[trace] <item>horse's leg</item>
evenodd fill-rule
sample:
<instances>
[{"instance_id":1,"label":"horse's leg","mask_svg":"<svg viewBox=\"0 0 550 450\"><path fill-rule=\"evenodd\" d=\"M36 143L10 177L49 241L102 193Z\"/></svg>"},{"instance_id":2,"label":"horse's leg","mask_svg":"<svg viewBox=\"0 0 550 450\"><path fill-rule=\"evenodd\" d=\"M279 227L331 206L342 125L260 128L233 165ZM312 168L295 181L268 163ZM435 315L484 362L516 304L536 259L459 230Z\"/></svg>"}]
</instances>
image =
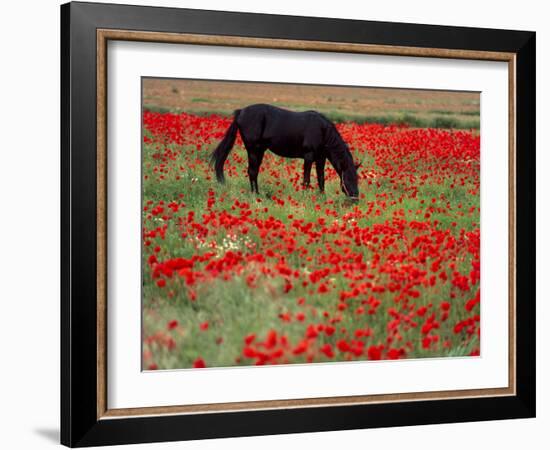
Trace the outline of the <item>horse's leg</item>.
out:
<instances>
[{"instance_id":1,"label":"horse's leg","mask_svg":"<svg viewBox=\"0 0 550 450\"><path fill-rule=\"evenodd\" d=\"M304 167L303 182L303 186L307 188L310 186L310 179L311 169L313 164L313 160L306 157L304 159Z\"/></svg>"},{"instance_id":2,"label":"horse's leg","mask_svg":"<svg viewBox=\"0 0 550 450\"><path fill-rule=\"evenodd\" d=\"M258 147L254 147L253 149L248 151L248 173L250 181L251 187L251 191L259 195L258 185L257 181L260 167L264 156L265 149Z\"/></svg>"},{"instance_id":3,"label":"horse's leg","mask_svg":"<svg viewBox=\"0 0 550 450\"><path fill-rule=\"evenodd\" d=\"M324 158L320 158L315 161L318 184L320 192L322 193L324 192L325 178L324 180L325 172L325 165L326 159Z\"/></svg>"}]
</instances>

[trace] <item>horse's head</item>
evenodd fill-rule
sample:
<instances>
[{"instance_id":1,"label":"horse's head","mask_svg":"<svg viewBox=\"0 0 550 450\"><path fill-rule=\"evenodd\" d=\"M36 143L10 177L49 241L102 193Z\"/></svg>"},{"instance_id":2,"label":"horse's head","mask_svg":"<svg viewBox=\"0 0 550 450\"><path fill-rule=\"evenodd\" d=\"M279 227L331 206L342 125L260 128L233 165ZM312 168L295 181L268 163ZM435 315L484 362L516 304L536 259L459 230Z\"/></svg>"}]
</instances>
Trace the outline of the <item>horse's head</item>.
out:
<instances>
[{"instance_id":1,"label":"horse's head","mask_svg":"<svg viewBox=\"0 0 550 450\"><path fill-rule=\"evenodd\" d=\"M355 201L359 200L358 180L357 169L360 164L351 164L342 170L341 177L341 187L342 191L350 200Z\"/></svg>"},{"instance_id":2,"label":"horse's head","mask_svg":"<svg viewBox=\"0 0 550 450\"><path fill-rule=\"evenodd\" d=\"M342 138L335 126L331 123L325 135L325 149L329 160L340 177L342 192L351 200L356 202L359 198L358 179L357 170L358 166L354 163L352 154L348 146Z\"/></svg>"}]
</instances>

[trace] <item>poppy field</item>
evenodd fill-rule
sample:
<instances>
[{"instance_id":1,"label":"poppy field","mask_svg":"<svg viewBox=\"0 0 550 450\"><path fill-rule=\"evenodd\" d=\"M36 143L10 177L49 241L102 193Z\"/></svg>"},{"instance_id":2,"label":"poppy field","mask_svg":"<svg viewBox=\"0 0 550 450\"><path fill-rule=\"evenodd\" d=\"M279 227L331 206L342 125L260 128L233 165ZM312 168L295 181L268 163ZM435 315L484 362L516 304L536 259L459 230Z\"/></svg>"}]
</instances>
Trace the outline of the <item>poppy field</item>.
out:
<instances>
[{"instance_id":1,"label":"poppy field","mask_svg":"<svg viewBox=\"0 0 550 450\"><path fill-rule=\"evenodd\" d=\"M156 112L144 108L142 120L142 365L144 370L417 358L480 355L480 139L478 131L347 122L335 124L359 167L359 201L351 204L341 192L339 177L327 163L325 194L318 192L314 173L309 189L302 186L303 160L281 158L267 151L259 174L260 194L251 194L247 173L247 154L239 137L225 165L226 184L218 184L209 157L231 123L231 117L215 114Z\"/></svg>"}]
</instances>

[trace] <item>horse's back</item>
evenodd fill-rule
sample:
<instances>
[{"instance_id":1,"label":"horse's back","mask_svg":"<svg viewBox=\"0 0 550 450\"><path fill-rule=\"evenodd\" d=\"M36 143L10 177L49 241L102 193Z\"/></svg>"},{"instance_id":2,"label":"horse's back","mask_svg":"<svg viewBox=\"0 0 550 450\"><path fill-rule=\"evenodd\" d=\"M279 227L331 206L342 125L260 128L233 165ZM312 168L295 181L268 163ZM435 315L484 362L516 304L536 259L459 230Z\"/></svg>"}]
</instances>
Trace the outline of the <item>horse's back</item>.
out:
<instances>
[{"instance_id":1,"label":"horse's back","mask_svg":"<svg viewBox=\"0 0 550 450\"><path fill-rule=\"evenodd\" d=\"M327 126L326 119L320 114L314 111L296 112L266 104L256 104L245 107L241 110L238 117L238 124L244 141L252 146L257 145L267 148L280 156L295 157L302 157L306 153L322 146L324 130Z\"/></svg>"},{"instance_id":2,"label":"horse's back","mask_svg":"<svg viewBox=\"0 0 550 450\"><path fill-rule=\"evenodd\" d=\"M318 122L320 124L326 120L323 115L315 111L309 111L297 112L267 104L255 104L246 107L240 110L239 118L241 123L253 120L265 120L275 124L280 123L280 124L289 125L295 123L301 124L304 123Z\"/></svg>"},{"instance_id":3,"label":"horse's back","mask_svg":"<svg viewBox=\"0 0 550 450\"><path fill-rule=\"evenodd\" d=\"M256 104L247 107L242 110L240 114L240 122L245 125L251 122L263 122L265 131L269 134L277 135L305 133L308 128L321 128L325 126L326 119L322 115L315 111L295 112L267 104Z\"/></svg>"}]
</instances>

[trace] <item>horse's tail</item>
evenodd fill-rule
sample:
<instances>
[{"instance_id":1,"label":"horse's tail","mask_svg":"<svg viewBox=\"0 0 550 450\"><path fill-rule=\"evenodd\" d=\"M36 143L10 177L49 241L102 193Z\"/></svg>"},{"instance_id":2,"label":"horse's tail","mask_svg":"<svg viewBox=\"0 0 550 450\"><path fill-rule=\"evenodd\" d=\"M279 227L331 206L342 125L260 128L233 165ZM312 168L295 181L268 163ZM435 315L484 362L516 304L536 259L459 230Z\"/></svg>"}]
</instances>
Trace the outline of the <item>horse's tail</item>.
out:
<instances>
[{"instance_id":1,"label":"horse's tail","mask_svg":"<svg viewBox=\"0 0 550 450\"><path fill-rule=\"evenodd\" d=\"M223 170L224 164L228 156L234 145L238 130L237 119L241 110L237 109L234 113L234 119L230 126L227 130L223 138L211 155L211 163L214 165L217 179L221 184L225 181Z\"/></svg>"}]
</instances>

